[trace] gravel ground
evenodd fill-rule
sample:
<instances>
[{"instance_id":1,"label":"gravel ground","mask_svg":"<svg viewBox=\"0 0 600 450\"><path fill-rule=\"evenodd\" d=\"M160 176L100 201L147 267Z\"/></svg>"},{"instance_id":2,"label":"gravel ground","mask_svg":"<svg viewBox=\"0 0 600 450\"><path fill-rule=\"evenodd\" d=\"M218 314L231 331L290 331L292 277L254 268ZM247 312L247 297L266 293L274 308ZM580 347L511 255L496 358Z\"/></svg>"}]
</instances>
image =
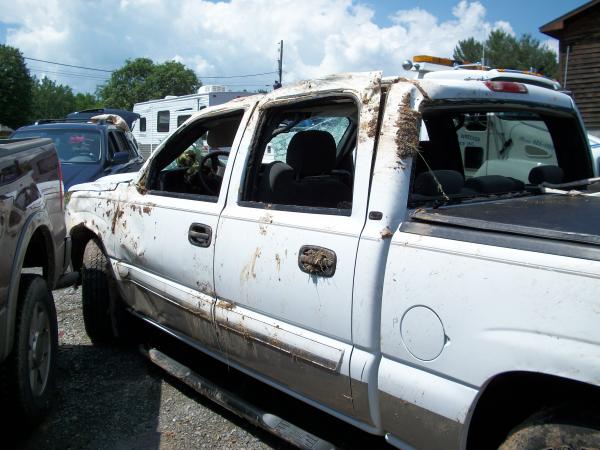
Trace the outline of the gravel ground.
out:
<instances>
[{"instance_id":1,"label":"gravel ground","mask_svg":"<svg viewBox=\"0 0 600 450\"><path fill-rule=\"evenodd\" d=\"M3 433L9 444L5 448L38 449L223 449L291 449L290 445L254 426L203 397L149 362L135 347L93 347L85 332L81 310L81 290L68 288L53 292L58 315L59 345L57 372L57 393L51 413L36 429L24 431L13 428L12 433ZM178 359L191 367L201 375L218 382L236 393L246 392L263 403L262 407L285 418L286 412L290 412L296 424L332 442L341 448L356 449L362 448L389 449L382 438L370 436L261 384L195 351L188 350L181 360L182 346L177 343Z\"/></svg>"},{"instance_id":2,"label":"gravel ground","mask_svg":"<svg viewBox=\"0 0 600 450\"><path fill-rule=\"evenodd\" d=\"M35 430L27 432L20 431L11 437L13 448L32 449L196 449L209 448L236 449L289 449L285 443L254 427L199 395L151 364L134 347L93 347L85 332L80 306L81 302L80 291L69 288L53 292L58 315L59 345L57 376L58 391L51 414Z\"/></svg>"}]
</instances>

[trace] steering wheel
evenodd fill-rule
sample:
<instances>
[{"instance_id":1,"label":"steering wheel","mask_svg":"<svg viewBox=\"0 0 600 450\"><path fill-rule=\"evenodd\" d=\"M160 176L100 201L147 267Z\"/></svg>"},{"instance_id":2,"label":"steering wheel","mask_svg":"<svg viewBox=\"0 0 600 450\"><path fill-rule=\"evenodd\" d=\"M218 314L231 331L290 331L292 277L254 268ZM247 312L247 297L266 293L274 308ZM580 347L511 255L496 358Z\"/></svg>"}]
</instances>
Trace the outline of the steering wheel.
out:
<instances>
[{"instance_id":1,"label":"steering wheel","mask_svg":"<svg viewBox=\"0 0 600 450\"><path fill-rule=\"evenodd\" d=\"M207 192L212 195L218 195L223 177L218 172L218 167L226 167L219 159L218 156L228 156L230 152L225 150L219 150L210 152L200 159L198 175L199 181ZM209 166L205 163L210 159L212 164ZM205 174L204 170L205 166L207 170ZM213 186L219 186L216 188Z\"/></svg>"}]
</instances>

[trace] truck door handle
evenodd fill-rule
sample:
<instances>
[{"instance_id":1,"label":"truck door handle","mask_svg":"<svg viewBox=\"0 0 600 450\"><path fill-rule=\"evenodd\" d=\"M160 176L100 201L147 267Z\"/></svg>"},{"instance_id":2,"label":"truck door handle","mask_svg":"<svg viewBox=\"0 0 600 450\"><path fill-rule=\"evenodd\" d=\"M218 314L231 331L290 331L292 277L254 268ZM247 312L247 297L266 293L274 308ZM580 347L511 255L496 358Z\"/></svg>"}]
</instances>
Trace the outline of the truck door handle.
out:
<instances>
[{"instance_id":1,"label":"truck door handle","mask_svg":"<svg viewBox=\"0 0 600 450\"><path fill-rule=\"evenodd\" d=\"M212 234L212 230L210 226L204 224L196 223L191 223L188 234L188 240L192 245L206 248L210 246L211 242Z\"/></svg>"},{"instance_id":2,"label":"truck door handle","mask_svg":"<svg viewBox=\"0 0 600 450\"><path fill-rule=\"evenodd\" d=\"M337 259L335 252L329 249L317 246L305 245L300 248L298 259L298 265L301 271L312 275L326 277L331 277L335 274Z\"/></svg>"}]
</instances>

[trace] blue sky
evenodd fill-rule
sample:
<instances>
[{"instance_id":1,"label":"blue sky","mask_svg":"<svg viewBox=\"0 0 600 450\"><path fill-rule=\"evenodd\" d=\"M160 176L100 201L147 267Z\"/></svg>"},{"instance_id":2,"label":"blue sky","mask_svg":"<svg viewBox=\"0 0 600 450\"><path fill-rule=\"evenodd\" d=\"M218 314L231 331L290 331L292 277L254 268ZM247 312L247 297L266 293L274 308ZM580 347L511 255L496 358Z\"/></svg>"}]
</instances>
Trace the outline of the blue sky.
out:
<instances>
[{"instance_id":1,"label":"blue sky","mask_svg":"<svg viewBox=\"0 0 600 450\"><path fill-rule=\"evenodd\" d=\"M546 40L547 36L538 32L539 27L588 2L588 0L478 0L485 7L487 12L486 17L491 23L500 20L509 22L517 35L529 33L540 40ZM452 9L458 2L454 0L382 0L376 1L372 0L364 3L373 5L376 11L375 22L386 26L389 22L388 16L398 9L407 9L418 7L426 10L437 16L442 21L452 19Z\"/></svg>"},{"instance_id":2,"label":"blue sky","mask_svg":"<svg viewBox=\"0 0 600 450\"><path fill-rule=\"evenodd\" d=\"M284 40L284 83L337 72L383 70L384 75L402 74L402 61L418 54L450 57L458 41L472 36L481 41L495 28L518 35L529 33L551 48L557 48L557 41L537 32L540 26L586 3L581 0L478 0L404 0L392 1L360 0L228 0L94 0L0 0L0 42L19 48L26 57L94 68L114 69L122 66L128 58L147 57L156 62L176 59L195 71L204 84L221 84L232 90L270 88L275 78L278 41ZM110 76L105 72L89 71L27 60L31 74L69 85L77 92L92 92ZM249 74L253 77L238 78L234 76Z\"/></svg>"}]
</instances>

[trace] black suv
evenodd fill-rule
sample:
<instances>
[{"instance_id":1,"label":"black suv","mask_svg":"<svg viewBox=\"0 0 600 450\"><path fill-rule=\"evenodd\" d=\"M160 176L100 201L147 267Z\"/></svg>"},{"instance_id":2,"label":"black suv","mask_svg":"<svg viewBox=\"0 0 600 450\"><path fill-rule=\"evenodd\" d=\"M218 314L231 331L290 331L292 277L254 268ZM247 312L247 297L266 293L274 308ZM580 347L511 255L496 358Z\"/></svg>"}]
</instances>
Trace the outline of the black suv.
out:
<instances>
[{"instance_id":1,"label":"black suv","mask_svg":"<svg viewBox=\"0 0 600 450\"><path fill-rule=\"evenodd\" d=\"M103 121L93 123L80 120L60 119L62 120L41 120L32 125L21 127L12 134L11 138L47 137L52 139L56 147L60 159L65 190L76 184L92 181L104 176L118 173L137 172L143 163L143 159L138 152L137 146L131 133L110 123Z\"/></svg>"}]
</instances>

